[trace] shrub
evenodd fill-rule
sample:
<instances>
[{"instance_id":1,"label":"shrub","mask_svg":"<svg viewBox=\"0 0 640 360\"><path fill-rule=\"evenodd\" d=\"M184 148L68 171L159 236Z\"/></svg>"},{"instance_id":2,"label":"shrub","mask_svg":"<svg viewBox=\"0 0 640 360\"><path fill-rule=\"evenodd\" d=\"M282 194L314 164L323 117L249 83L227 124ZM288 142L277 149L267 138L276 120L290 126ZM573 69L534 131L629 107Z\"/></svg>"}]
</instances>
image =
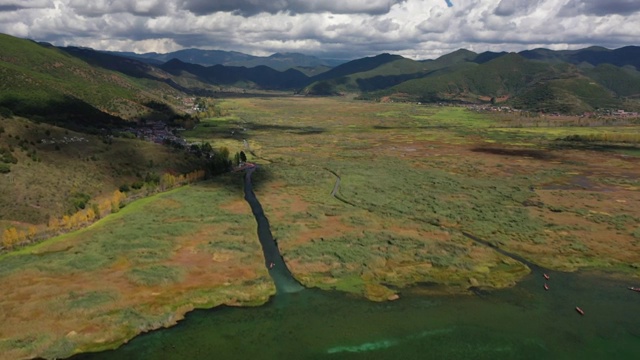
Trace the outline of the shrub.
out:
<instances>
[{"instance_id":1,"label":"shrub","mask_svg":"<svg viewBox=\"0 0 640 360\"><path fill-rule=\"evenodd\" d=\"M131 189L132 188L137 190L140 189L144 186L144 182L142 181L136 181L131 185Z\"/></svg>"},{"instance_id":2,"label":"shrub","mask_svg":"<svg viewBox=\"0 0 640 360\"><path fill-rule=\"evenodd\" d=\"M83 193L78 193L80 192L73 194L70 198L71 203L75 210L85 209L87 203L90 199L90 195Z\"/></svg>"}]
</instances>

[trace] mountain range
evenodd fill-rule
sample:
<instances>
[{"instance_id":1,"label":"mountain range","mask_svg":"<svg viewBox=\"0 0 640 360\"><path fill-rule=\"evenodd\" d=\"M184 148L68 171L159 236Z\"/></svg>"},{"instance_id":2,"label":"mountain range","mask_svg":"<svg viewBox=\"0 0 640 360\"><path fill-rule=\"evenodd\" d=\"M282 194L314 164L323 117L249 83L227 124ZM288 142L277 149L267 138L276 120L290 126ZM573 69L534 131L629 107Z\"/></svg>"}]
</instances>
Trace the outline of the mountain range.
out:
<instances>
[{"instance_id":1,"label":"mountain range","mask_svg":"<svg viewBox=\"0 0 640 360\"><path fill-rule=\"evenodd\" d=\"M325 60L315 57L292 53L260 57L235 52L189 49L167 54L143 54L107 52L77 47L58 47L1 34L0 44L4 51L0 54L0 106L22 115L39 116L55 113L61 120L79 117L72 113L92 114L93 121L112 122L150 117L166 117L166 109L175 109L176 102L171 99L182 94L201 96L219 96L223 93L264 90L313 95L333 95L345 93L357 93L361 99L394 99L404 101L474 103L496 102L530 111L578 113L604 108L623 108L634 111L640 107L640 47L630 46L612 50L599 47L559 51L536 49L516 53L500 52L477 53L462 49L432 60L417 61L393 54L384 54L343 62Z\"/></svg>"},{"instance_id":2,"label":"mountain range","mask_svg":"<svg viewBox=\"0 0 640 360\"><path fill-rule=\"evenodd\" d=\"M151 64L158 65L173 59L177 59L183 62L199 65L206 66L220 65L242 67L249 67L266 66L276 70L283 71L294 68L304 72L308 71L312 74L319 71L326 70L346 62L348 60L330 59L323 59L299 53L276 53L266 57L250 55L234 51L210 50L195 49L191 48L163 54L153 52L140 54L129 52L106 52L115 55L122 56L140 60Z\"/></svg>"}]
</instances>

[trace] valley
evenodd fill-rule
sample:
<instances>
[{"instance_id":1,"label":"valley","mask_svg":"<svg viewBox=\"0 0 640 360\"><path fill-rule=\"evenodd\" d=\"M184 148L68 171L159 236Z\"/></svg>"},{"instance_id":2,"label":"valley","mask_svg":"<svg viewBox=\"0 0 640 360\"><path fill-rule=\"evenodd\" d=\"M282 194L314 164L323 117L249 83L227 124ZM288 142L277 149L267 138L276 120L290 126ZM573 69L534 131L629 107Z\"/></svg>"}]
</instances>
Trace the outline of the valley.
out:
<instances>
[{"instance_id":1,"label":"valley","mask_svg":"<svg viewBox=\"0 0 640 360\"><path fill-rule=\"evenodd\" d=\"M386 53L346 61L288 53L259 56L213 50L186 49L165 54L104 51L32 41L0 34L0 285L0 359L61 358L210 358L215 351L222 358L311 358L421 358L425 351L444 358L628 357L638 351L637 292L626 290L640 282L640 69L638 47L502 52L458 50L433 59L417 60Z\"/></svg>"}]
</instances>

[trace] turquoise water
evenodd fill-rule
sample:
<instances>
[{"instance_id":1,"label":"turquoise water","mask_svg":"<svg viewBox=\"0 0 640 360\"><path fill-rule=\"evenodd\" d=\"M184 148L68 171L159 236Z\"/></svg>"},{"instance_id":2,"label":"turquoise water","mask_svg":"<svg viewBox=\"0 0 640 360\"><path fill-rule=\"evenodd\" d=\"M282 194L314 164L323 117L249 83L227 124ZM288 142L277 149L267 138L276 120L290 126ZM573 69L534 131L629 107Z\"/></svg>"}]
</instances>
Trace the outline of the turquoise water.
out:
<instances>
[{"instance_id":1,"label":"turquoise water","mask_svg":"<svg viewBox=\"0 0 640 360\"><path fill-rule=\"evenodd\" d=\"M223 308L194 311L175 327L141 335L115 351L80 355L80 359L627 359L640 358L640 294L625 288L635 284L599 276L582 274L550 273L549 292L543 289L544 280L539 272L534 272L514 288L488 292L473 296L423 296L418 294L420 288L408 289L401 293L401 299L393 302L375 303L341 293L310 290L289 294L279 294L268 304L255 308ZM586 312L583 317L574 310L578 305Z\"/></svg>"}]
</instances>

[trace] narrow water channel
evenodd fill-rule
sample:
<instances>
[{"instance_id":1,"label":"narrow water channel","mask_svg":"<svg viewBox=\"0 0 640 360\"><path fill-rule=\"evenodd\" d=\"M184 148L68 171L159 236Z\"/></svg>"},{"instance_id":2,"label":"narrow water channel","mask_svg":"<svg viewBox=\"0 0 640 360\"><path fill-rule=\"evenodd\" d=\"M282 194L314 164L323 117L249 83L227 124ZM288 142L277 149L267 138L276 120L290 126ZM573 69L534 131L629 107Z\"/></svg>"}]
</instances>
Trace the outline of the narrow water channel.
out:
<instances>
[{"instance_id":1,"label":"narrow water channel","mask_svg":"<svg viewBox=\"0 0 640 360\"><path fill-rule=\"evenodd\" d=\"M304 289L292 275L281 255L271 232L269 222L259 201L254 193L251 178L252 173L259 167L255 166L246 170L244 184L245 199L250 206L257 223L257 235L262 248L265 260L265 264L275 284L278 294L296 292Z\"/></svg>"}]
</instances>

